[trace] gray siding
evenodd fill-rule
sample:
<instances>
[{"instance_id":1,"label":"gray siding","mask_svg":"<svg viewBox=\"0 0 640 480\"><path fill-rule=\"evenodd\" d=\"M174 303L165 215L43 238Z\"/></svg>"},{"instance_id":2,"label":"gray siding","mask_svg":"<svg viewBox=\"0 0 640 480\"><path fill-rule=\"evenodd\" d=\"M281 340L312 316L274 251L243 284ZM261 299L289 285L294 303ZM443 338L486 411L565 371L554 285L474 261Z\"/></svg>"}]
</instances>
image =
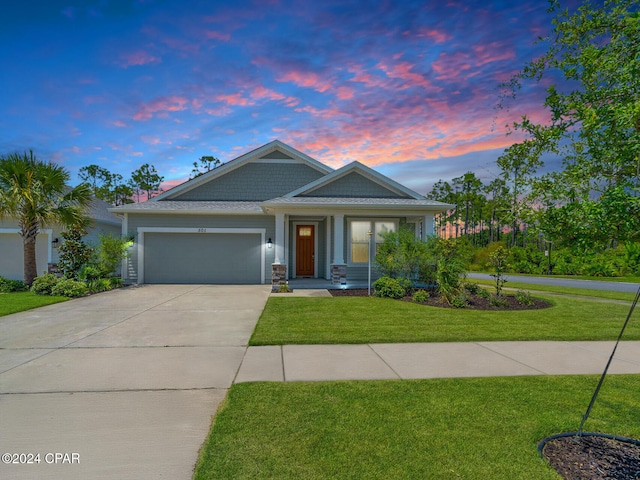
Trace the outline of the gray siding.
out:
<instances>
[{"instance_id":1,"label":"gray siding","mask_svg":"<svg viewBox=\"0 0 640 480\"><path fill-rule=\"evenodd\" d=\"M301 195L307 197L347 197L370 198L409 198L409 197L398 194L389 190L383 186L355 172L349 174L330 183L307 194Z\"/></svg>"},{"instance_id":2,"label":"gray siding","mask_svg":"<svg viewBox=\"0 0 640 480\"><path fill-rule=\"evenodd\" d=\"M104 224L106 223L95 222L89 231L87 235L82 238L87 243L93 245L98 245L100 235L112 235L117 237L121 237L122 228L120 225Z\"/></svg>"},{"instance_id":3,"label":"gray siding","mask_svg":"<svg viewBox=\"0 0 640 480\"><path fill-rule=\"evenodd\" d=\"M321 177L323 173L304 164L268 163L250 163L227 173L172 199L175 200L198 201L262 201L282 196Z\"/></svg>"}]
</instances>

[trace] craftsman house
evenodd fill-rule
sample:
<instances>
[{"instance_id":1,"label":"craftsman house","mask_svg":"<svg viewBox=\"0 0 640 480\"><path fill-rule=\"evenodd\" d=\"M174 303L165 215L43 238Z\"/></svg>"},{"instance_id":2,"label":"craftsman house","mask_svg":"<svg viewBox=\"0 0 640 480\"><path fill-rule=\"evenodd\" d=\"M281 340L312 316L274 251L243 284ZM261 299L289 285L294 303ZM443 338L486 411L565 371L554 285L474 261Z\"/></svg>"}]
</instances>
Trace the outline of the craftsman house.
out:
<instances>
[{"instance_id":1,"label":"craftsman house","mask_svg":"<svg viewBox=\"0 0 640 480\"><path fill-rule=\"evenodd\" d=\"M447 209L449 205L431 200L355 161L336 170L277 140L243 155L159 195L145 202L114 207L109 210L122 217L122 233L135 239L124 273L127 283L171 283L250 284L271 283L273 271L285 278L317 278L342 284L367 278L368 254L374 255L376 243L382 242L382 233L396 230L402 225L410 225L421 239L434 233L434 215Z\"/></svg>"}]
</instances>

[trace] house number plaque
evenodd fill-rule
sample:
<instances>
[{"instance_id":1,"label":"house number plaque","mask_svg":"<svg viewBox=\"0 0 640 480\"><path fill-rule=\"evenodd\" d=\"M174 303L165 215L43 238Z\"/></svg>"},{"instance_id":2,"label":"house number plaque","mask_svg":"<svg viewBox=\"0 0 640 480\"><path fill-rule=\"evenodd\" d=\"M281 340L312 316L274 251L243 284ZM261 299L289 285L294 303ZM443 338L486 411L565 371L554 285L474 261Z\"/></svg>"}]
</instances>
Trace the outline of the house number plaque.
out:
<instances>
[{"instance_id":1,"label":"house number plaque","mask_svg":"<svg viewBox=\"0 0 640 480\"><path fill-rule=\"evenodd\" d=\"M200 233L206 233L207 229L205 228L198 228L197 232Z\"/></svg>"}]
</instances>

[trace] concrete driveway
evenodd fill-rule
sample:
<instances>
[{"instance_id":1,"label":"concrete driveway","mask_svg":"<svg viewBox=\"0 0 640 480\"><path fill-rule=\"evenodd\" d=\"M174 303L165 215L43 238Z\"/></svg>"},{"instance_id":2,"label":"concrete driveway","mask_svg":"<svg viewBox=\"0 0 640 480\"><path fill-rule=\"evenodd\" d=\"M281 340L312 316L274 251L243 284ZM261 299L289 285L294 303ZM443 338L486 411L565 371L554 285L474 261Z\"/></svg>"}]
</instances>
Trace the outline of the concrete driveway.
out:
<instances>
[{"instance_id":1,"label":"concrete driveway","mask_svg":"<svg viewBox=\"0 0 640 480\"><path fill-rule=\"evenodd\" d=\"M190 479L199 449L208 432L212 417L235 377L246 351L247 343L270 292L270 285L252 286L145 285L118 290L0 318L0 454L4 454L0 466L0 479L112 479Z\"/></svg>"}]
</instances>

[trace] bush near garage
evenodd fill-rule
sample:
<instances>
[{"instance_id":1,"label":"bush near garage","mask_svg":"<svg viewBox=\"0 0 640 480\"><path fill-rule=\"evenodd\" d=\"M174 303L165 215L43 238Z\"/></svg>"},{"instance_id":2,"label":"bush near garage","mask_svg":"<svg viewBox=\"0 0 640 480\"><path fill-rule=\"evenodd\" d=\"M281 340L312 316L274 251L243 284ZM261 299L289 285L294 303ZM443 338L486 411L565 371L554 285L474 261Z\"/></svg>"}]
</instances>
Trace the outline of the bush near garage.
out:
<instances>
[{"instance_id":1,"label":"bush near garage","mask_svg":"<svg viewBox=\"0 0 640 480\"><path fill-rule=\"evenodd\" d=\"M0 276L0 293L8 293L17 292L28 291L29 287L25 282L18 280L10 280Z\"/></svg>"}]
</instances>

